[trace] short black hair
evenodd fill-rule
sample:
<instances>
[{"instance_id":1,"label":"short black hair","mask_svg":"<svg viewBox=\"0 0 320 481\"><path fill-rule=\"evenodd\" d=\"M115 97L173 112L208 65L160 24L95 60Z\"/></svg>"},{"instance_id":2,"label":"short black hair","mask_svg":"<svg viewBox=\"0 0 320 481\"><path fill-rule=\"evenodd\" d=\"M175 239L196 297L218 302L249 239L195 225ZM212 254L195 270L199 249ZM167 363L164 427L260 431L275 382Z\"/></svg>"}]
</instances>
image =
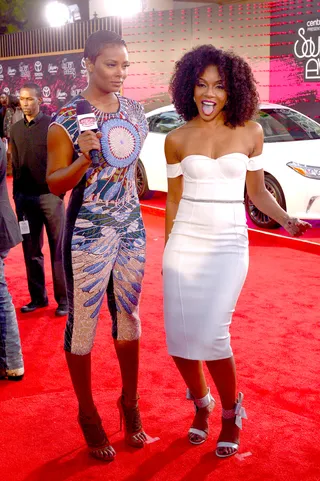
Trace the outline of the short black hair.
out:
<instances>
[{"instance_id":1,"label":"short black hair","mask_svg":"<svg viewBox=\"0 0 320 481\"><path fill-rule=\"evenodd\" d=\"M217 67L227 93L227 103L224 109L225 115L225 124L234 127L244 125L245 122L253 118L258 108L259 98L254 77L251 69L249 65L244 59L230 51L223 51L210 44L196 47L184 55L175 65L174 72L170 81L170 85L169 89L177 112L187 121L189 121L198 115L198 109L193 99L195 86L198 79L208 66L213 65Z\"/></svg>"},{"instance_id":2,"label":"short black hair","mask_svg":"<svg viewBox=\"0 0 320 481\"><path fill-rule=\"evenodd\" d=\"M20 90L23 89L31 89L35 90L36 94L37 97L40 98L42 97L42 92L41 87L37 84L32 82L28 82L24 84L23 84Z\"/></svg>"},{"instance_id":3,"label":"short black hair","mask_svg":"<svg viewBox=\"0 0 320 481\"><path fill-rule=\"evenodd\" d=\"M94 64L96 60L106 46L115 45L121 45L127 48L126 42L122 38L120 35L113 31L105 30L100 30L91 34L86 41L85 46L84 53L84 57L88 59Z\"/></svg>"}]
</instances>

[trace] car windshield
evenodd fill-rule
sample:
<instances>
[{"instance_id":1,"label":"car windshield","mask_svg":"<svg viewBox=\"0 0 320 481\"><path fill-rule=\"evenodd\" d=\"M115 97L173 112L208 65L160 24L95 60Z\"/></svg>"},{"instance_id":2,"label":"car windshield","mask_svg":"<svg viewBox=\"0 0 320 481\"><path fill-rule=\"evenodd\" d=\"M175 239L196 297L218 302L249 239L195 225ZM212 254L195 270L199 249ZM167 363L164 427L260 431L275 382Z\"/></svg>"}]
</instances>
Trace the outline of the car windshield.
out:
<instances>
[{"instance_id":1,"label":"car windshield","mask_svg":"<svg viewBox=\"0 0 320 481\"><path fill-rule=\"evenodd\" d=\"M149 128L150 132L161 133L167 134L169 132L182 125L183 125L184 121L174 109L169 111L165 112L152 116L148 118Z\"/></svg>"},{"instance_id":2,"label":"car windshield","mask_svg":"<svg viewBox=\"0 0 320 481\"><path fill-rule=\"evenodd\" d=\"M280 142L284 142L302 140L320 139L320 124L305 116L295 111L284 108L275 108L271 109L261 109L256 120L260 123L263 129L266 143Z\"/></svg>"}]
</instances>

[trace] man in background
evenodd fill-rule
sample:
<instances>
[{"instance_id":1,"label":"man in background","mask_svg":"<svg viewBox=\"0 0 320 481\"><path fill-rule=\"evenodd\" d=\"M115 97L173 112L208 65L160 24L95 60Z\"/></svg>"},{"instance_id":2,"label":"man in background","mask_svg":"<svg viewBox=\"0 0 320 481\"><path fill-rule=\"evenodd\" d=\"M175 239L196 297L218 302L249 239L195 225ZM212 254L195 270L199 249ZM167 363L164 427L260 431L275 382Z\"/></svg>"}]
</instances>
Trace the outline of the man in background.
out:
<instances>
[{"instance_id":1,"label":"man in background","mask_svg":"<svg viewBox=\"0 0 320 481\"><path fill-rule=\"evenodd\" d=\"M2 92L0 95L0 138L3 139L4 137L4 120L8 98L6 94Z\"/></svg>"},{"instance_id":2,"label":"man in background","mask_svg":"<svg viewBox=\"0 0 320 481\"><path fill-rule=\"evenodd\" d=\"M13 193L18 219L22 227L23 241L23 249L26 267L31 302L21 307L21 313L28 313L48 305L48 299L45 284L44 259L42 251L44 226L45 226L49 242L54 290L54 295L58 306L55 312L56 316L63 316L67 314L67 299L62 260L62 242L65 217L65 212L63 200L50 192L46 180L47 154L47 133L51 118L39 111L42 100L41 88L35 83L27 83L20 89L20 102L24 118L12 126L10 139L13 171Z\"/></svg>"},{"instance_id":3,"label":"man in background","mask_svg":"<svg viewBox=\"0 0 320 481\"><path fill-rule=\"evenodd\" d=\"M21 348L19 330L14 306L7 286L4 269L5 268L4 261L8 254L10 249L20 243L22 239L16 218L10 204L8 196L6 181L6 154L4 144L0 138L0 380L12 380L17 381L22 379L24 374L24 366Z\"/></svg>"}]
</instances>

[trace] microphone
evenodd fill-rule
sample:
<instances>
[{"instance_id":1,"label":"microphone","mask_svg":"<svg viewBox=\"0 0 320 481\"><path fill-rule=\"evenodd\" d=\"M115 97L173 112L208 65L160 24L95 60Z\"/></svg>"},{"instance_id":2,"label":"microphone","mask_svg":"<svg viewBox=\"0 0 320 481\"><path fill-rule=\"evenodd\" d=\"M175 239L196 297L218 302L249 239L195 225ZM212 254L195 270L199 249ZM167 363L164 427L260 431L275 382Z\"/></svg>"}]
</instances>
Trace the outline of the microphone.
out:
<instances>
[{"instance_id":1,"label":"microphone","mask_svg":"<svg viewBox=\"0 0 320 481\"><path fill-rule=\"evenodd\" d=\"M98 132L98 127L96 118L94 112L93 112L90 104L87 100L83 99L78 101L76 106L76 110L78 127L80 133L90 130L94 132ZM99 151L95 149L91 149L89 153L92 163L92 167L95 168L99 167L100 163L99 158Z\"/></svg>"}]
</instances>

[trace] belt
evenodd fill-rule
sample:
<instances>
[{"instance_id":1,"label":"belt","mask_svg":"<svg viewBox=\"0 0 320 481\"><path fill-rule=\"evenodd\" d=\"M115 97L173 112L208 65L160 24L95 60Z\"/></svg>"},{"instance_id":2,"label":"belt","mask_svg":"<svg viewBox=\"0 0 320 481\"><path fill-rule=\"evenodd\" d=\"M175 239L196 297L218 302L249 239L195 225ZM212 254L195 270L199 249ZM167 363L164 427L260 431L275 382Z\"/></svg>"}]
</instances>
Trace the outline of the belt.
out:
<instances>
[{"instance_id":1,"label":"belt","mask_svg":"<svg viewBox=\"0 0 320 481\"><path fill-rule=\"evenodd\" d=\"M192 201L193 202L212 203L229 203L233 204L236 203L240 203L244 204L244 200L227 200L209 199L197 199L189 197L183 195L182 198L184 200Z\"/></svg>"}]
</instances>

